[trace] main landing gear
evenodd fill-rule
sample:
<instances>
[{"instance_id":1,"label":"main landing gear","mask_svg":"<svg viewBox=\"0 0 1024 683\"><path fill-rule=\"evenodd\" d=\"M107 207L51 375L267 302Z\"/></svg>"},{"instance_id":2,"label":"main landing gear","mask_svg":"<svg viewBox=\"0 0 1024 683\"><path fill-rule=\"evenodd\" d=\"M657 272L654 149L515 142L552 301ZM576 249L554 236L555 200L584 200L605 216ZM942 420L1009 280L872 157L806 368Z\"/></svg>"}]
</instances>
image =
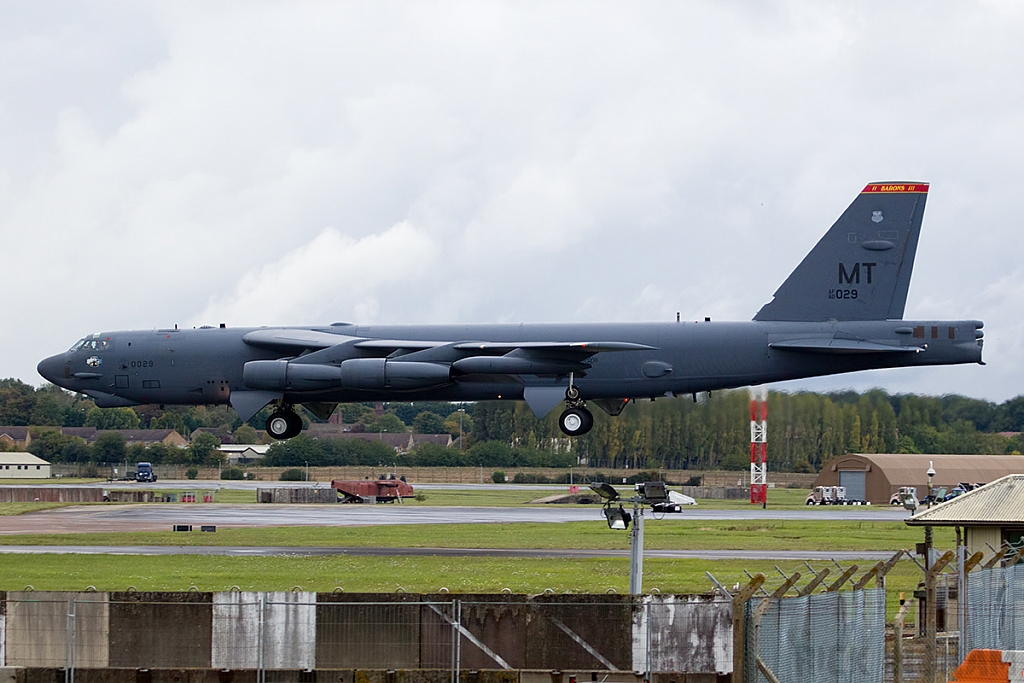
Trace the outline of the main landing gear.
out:
<instances>
[{"instance_id":1,"label":"main landing gear","mask_svg":"<svg viewBox=\"0 0 1024 683\"><path fill-rule=\"evenodd\" d=\"M566 408L559 417L559 427L567 436L580 436L590 431L593 426L593 415L586 407L585 402L581 399L578 388L573 385L570 376L570 384L566 392Z\"/></svg>"},{"instance_id":2,"label":"main landing gear","mask_svg":"<svg viewBox=\"0 0 1024 683\"><path fill-rule=\"evenodd\" d=\"M275 411L268 419L266 423L266 432L273 438L277 440L283 440L292 438L301 433L303 424L301 418L289 407L283 407Z\"/></svg>"}]
</instances>

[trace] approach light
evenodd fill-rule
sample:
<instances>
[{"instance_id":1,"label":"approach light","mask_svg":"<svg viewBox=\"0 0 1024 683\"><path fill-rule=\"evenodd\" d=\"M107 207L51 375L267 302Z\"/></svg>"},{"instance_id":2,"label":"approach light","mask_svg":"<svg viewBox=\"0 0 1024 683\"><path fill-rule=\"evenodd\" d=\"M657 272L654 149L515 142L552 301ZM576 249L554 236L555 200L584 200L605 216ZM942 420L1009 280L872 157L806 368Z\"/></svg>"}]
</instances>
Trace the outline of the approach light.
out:
<instances>
[{"instance_id":1,"label":"approach light","mask_svg":"<svg viewBox=\"0 0 1024 683\"><path fill-rule=\"evenodd\" d=\"M650 504L662 503L668 500L668 491L664 482L647 482L635 484L635 488L638 494L643 500L643 502Z\"/></svg>"},{"instance_id":2,"label":"approach light","mask_svg":"<svg viewBox=\"0 0 1024 683\"><path fill-rule=\"evenodd\" d=\"M619 492L613 487L606 483L597 482L589 485L588 487L609 503L619 499Z\"/></svg>"},{"instance_id":3,"label":"approach light","mask_svg":"<svg viewBox=\"0 0 1024 683\"><path fill-rule=\"evenodd\" d=\"M607 520L610 529L617 530L627 530L632 520L632 516L619 505L617 509L609 505L604 508L604 514Z\"/></svg>"}]
</instances>

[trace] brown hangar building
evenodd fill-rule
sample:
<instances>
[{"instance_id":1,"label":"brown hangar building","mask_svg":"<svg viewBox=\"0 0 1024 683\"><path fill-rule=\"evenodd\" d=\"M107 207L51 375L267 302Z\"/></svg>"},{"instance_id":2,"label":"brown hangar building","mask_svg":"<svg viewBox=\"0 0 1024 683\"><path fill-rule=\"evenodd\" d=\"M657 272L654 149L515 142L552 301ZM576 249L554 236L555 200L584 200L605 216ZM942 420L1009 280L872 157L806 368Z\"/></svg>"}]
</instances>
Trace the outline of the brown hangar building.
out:
<instances>
[{"instance_id":1,"label":"brown hangar building","mask_svg":"<svg viewBox=\"0 0 1024 683\"><path fill-rule=\"evenodd\" d=\"M895 454L849 454L834 459L826 464L812 486L845 486L847 499L868 501L874 504L888 504L892 495L905 486L916 486L918 499L922 499L928 494L928 472L930 462L936 473L932 480L933 487L951 489L961 482L978 483L989 483L1011 474L1024 474L1024 456L1012 455Z\"/></svg>"}]
</instances>

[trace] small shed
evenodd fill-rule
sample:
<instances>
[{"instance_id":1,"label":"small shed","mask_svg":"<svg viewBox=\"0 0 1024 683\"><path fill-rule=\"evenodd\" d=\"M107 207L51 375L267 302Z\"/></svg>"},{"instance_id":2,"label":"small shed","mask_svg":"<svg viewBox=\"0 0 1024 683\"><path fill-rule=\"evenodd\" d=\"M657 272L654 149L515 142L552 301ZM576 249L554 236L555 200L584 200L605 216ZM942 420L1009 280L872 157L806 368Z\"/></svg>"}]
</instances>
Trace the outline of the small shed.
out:
<instances>
[{"instance_id":1,"label":"small shed","mask_svg":"<svg viewBox=\"0 0 1024 683\"><path fill-rule=\"evenodd\" d=\"M949 526L962 528L964 532L964 544L970 554L980 551L986 555L986 559L992 555L991 546L997 549L1005 543L1019 549L1024 543L1024 473L1006 476L951 500L928 509L921 510L905 522L912 526Z\"/></svg>"},{"instance_id":2,"label":"small shed","mask_svg":"<svg viewBox=\"0 0 1024 683\"><path fill-rule=\"evenodd\" d=\"M0 479L30 479L51 478L51 467L50 463L30 453L24 452L0 452Z\"/></svg>"}]
</instances>

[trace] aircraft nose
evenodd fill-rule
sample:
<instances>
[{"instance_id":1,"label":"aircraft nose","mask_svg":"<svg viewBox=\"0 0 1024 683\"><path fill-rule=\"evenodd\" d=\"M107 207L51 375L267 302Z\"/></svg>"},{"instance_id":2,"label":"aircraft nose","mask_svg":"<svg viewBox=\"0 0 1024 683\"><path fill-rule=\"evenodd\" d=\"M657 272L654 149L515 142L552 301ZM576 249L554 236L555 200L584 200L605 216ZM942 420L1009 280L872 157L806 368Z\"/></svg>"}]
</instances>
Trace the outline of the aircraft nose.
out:
<instances>
[{"instance_id":1,"label":"aircraft nose","mask_svg":"<svg viewBox=\"0 0 1024 683\"><path fill-rule=\"evenodd\" d=\"M64 375L64 355L55 355L41 361L37 366L37 370L40 375L48 381L55 384L60 384L59 380L63 379Z\"/></svg>"}]
</instances>

